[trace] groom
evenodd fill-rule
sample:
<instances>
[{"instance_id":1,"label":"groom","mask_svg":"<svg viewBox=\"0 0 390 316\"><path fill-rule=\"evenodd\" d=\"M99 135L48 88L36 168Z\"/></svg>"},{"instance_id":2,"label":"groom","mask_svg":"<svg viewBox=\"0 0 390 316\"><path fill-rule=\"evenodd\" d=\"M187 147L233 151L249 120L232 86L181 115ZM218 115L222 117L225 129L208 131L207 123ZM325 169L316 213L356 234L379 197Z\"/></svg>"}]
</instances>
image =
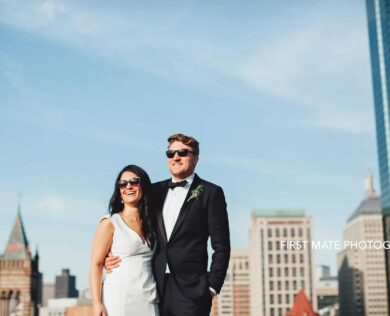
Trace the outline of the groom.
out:
<instances>
[{"instance_id":1,"label":"groom","mask_svg":"<svg viewBox=\"0 0 390 316\"><path fill-rule=\"evenodd\" d=\"M157 236L158 244L153 263L155 276L160 299L160 312L162 316L204 316L209 315L213 296L220 292L228 266L230 254L230 244L228 220L225 198L222 188L204 180L194 173L196 165L199 159L199 142L192 137L181 134L174 134L168 138L167 164L173 178L153 184L157 214ZM209 236L213 250L210 271L207 273L208 261L207 243Z\"/></svg>"}]
</instances>

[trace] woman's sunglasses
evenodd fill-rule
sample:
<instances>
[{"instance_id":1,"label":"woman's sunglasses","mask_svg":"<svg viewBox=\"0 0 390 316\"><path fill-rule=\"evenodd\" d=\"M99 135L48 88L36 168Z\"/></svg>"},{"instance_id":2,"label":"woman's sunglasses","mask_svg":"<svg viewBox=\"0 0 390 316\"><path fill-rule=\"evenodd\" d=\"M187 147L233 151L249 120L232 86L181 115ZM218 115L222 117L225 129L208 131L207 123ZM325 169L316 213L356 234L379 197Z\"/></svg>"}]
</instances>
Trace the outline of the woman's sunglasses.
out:
<instances>
[{"instance_id":1,"label":"woman's sunglasses","mask_svg":"<svg viewBox=\"0 0 390 316\"><path fill-rule=\"evenodd\" d=\"M117 182L117 186L122 189L126 187L129 183L131 187L132 186L136 187L140 185L140 178L135 177L128 180L120 180Z\"/></svg>"}]
</instances>

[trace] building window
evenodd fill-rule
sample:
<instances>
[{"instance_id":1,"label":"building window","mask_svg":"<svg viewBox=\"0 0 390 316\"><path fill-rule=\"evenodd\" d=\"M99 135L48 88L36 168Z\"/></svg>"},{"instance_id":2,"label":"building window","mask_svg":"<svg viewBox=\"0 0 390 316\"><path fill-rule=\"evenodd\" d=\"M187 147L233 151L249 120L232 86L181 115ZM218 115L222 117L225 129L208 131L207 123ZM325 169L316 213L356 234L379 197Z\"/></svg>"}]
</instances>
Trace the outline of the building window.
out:
<instances>
[{"instance_id":1,"label":"building window","mask_svg":"<svg viewBox=\"0 0 390 316\"><path fill-rule=\"evenodd\" d=\"M295 229L293 228L291 228L291 237L295 237Z\"/></svg>"},{"instance_id":2,"label":"building window","mask_svg":"<svg viewBox=\"0 0 390 316\"><path fill-rule=\"evenodd\" d=\"M271 253L268 257L268 261L270 265L271 264L273 263L273 257Z\"/></svg>"},{"instance_id":3,"label":"building window","mask_svg":"<svg viewBox=\"0 0 390 316\"><path fill-rule=\"evenodd\" d=\"M272 232L271 228L268 228L268 237L272 237Z\"/></svg>"},{"instance_id":4,"label":"building window","mask_svg":"<svg viewBox=\"0 0 390 316\"><path fill-rule=\"evenodd\" d=\"M268 250L272 250L272 241L268 241Z\"/></svg>"},{"instance_id":5,"label":"building window","mask_svg":"<svg viewBox=\"0 0 390 316\"><path fill-rule=\"evenodd\" d=\"M281 275L281 269L279 266L277 269L277 276L280 277Z\"/></svg>"},{"instance_id":6,"label":"building window","mask_svg":"<svg viewBox=\"0 0 390 316\"><path fill-rule=\"evenodd\" d=\"M280 237L280 233L279 228L276 228L276 237Z\"/></svg>"},{"instance_id":7,"label":"building window","mask_svg":"<svg viewBox=\"0 0 390 316\"><path fill-rule=\"evenodd\" d=\"M292 254L292 263L296 263L296 261L295 254Z\"/></svg>"},{"instance_id":8,"label":"building window","mask_svg":"<svg viewBox=\"0 0 390 316\"><path fill-rule=\"evenodd\" d=\"M299 237L303 237L303 232L302 228L299 228Z\"/></svg>"},{"instance_id":9,"label":"building window","mask_svg":"<svg viewBox=\"0 0 390 316\"><path fill-rule=\"evenodd\" d=\"M300 254L300 263L304 263L304 255L302 254Z\"/></svg>"},{"instance_id":10,"label":"building window","mask_svg":"<svg viewBox=\"0 0 390 316\"><path fill-rule=\"evenodd\" d=\"M301 267L300 270L300 276L303 277L304 277L304 267Z\"/></svg>"},{"instance_id":11,"label":"building window","mask_svg":"<svg viewBox=\"0 0 390 316\"><path fill-rule=\"evenodd\" d=\"M287 237L287 228L284 228L283 231L283 237Z\"/></svg>"},{"instance_id":12,"label":"building window","mask_svg":"<svg viewBox=\"0 0 390 316\"><path fill-rule=\"evenodd\" d=\"M279 265L280 261L280 254L277 254L276 260L276 264L277 262Z\"/></svg>"},{"instance_id":13,"label":"building window","mask_svg":"<svg viewBox=\"0 0 390 316\"><path fill-rule=\"evenodd\" d=\"M284 263L288 263L288 254L285 254L284 257Z\"/></svg>"},{"instance_id":14,"label":"building window","mask_svg":"<svg viewBox=\"0 0 390 316\"><path fill-rule=\"evenodd\" d=\"M296 267L293 267L292 270L292 276L295 277L296 277Z\"/></svg>"},{"instance_id":15,"label":"building window","mask_svg":"<svg viewBox=\"0 0 390 316\"><path fill-rule=\"evenodd\" d=\"M272 277L273 277L273 269L271 266L269 269L269 276Z\"/></svg>"},{"instance_id":16,"label":"building window","mask_svg":"<svg viewBox=\"0 0 390 316\"><path fill-rule=\"evenodd\" d=\"M270 291L273 291L274 290L273 281L270 281L269 284Z\"/></svg>"},{"instance_id":17,"label":"building window","mask_svg":"<svg viewBox=\"0 0 390 316\"><path fill-rule=\"evenodd\" d=\"M283 272L285 272L285 276L288 277L289 275L289 271L288 267L285 267L285 271Z\"/></svg>"},{"instance_id":18,"label":"building window","mask_svg":"<svg viewBox=\"0 0 390 316\"><path fill-rule=\"evenodd\" d=\"M281 288L281 281L278 281L277 284L278 289L280 292Z\"/></svg>"},{"instance_id":19,"label":"building window","mask_svg":"<svg viewBox=\"0 0 390 316\"><path fill-rule=\"evenodd\" d=\"M274 296L272 293L270 296L270 304L274 304Z\"/></svg>"},{"instance_id":20,"label":"building window","mask_svg":"<svg viewBox=\"0 0 390 316\"><path fill-rule=\"evenodd\" d=\"M289 281L285 281L285 290L289 290Z\"/></svg>"}]
</instances>

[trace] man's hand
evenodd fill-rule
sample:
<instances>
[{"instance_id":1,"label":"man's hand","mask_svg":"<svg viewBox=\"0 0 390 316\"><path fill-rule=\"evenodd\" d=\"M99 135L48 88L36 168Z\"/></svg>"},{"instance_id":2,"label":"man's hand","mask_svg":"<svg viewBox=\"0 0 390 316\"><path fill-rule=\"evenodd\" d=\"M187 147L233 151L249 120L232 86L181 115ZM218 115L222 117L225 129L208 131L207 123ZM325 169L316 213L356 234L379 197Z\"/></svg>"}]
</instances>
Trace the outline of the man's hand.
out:
<instances>
[{"instance_id":1,"label":"man's hand","mask_svg":"<svg viewBox=\"0 0 390 316\"><path fill-rule=\"evenodd\" d=\"M111 252L110 251L105 259L104 263L104 267L106 271L106 273L111 273L113 269L119 267L119 263L121 260L119 256L113 256Z\"/></svg>"}]
</instances>

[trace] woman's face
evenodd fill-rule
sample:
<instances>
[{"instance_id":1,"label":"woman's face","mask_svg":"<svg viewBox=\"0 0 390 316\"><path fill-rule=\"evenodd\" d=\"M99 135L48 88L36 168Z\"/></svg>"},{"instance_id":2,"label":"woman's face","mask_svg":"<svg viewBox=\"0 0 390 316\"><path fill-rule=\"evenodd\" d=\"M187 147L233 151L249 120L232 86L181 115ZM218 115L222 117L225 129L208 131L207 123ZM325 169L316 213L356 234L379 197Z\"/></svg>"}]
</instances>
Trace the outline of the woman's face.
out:
<instances>
[{"instance_id":1,"label":"woman's face","mask_svg":"<svg viewBox=\"0 0 390 316\"><path fill-rule=\"evenodd\" d=\"M132 205L137 206L142 197L142 190L140 181L140 177L134 173L130 171L125 171L121 176L118 182L118 187L124 204L128 204Z\"/></svg>"}]
</instances>

